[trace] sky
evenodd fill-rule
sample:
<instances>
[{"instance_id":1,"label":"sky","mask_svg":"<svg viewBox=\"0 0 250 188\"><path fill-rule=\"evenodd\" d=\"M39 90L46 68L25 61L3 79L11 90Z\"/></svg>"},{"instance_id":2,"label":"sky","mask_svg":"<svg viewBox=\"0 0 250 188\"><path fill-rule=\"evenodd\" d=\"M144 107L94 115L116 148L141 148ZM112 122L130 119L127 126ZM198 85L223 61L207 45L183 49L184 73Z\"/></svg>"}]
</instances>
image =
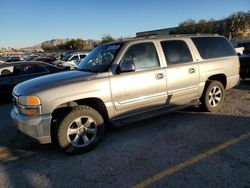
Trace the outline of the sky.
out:
<instances>
[{"instance_id":1,"label":"sky","mask_svg":"<svg viewBox=\"0 0 250 188\"><path fill-rule=\"evenodd\" d=\"M197 21L201 19L213 19L218 20L227 17L231 14L240 11L246 12L250 10L250 0L159 0L0 0L0 47L11 47L15 48L28 47L39 44L44 41L54 39L78 38L87 39L100 39L106 34L111 34L114 38L135 36L136 32L159 29L178 26L179 23L191 18Z\"/></svg>"}]
</instances>

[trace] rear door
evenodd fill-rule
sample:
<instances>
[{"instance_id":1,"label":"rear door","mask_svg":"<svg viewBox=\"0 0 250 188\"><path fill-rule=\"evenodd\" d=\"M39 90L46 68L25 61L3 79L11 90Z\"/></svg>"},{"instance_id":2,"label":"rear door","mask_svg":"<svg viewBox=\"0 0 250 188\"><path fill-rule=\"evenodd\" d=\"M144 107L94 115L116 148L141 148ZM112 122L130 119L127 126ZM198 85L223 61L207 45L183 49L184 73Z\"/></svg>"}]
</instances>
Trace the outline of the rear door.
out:
<instances>
[{"instance_id":1,"label":"rear door","mask_svg":"<svg viewBox=\"0 0 250 188\"><path fill-rule=\"evenodd\" d=\"M165 41L161 41L161 45L164 53L167 65L166 70L167 83L167 87L169 98L169 102L173 104L184 103L190 100L195 99L198 97L199 72L199 68L197 63L193 61L192 55L189 49L188 43L184 40L167 40Z\"/></svg>"}]
</instances>

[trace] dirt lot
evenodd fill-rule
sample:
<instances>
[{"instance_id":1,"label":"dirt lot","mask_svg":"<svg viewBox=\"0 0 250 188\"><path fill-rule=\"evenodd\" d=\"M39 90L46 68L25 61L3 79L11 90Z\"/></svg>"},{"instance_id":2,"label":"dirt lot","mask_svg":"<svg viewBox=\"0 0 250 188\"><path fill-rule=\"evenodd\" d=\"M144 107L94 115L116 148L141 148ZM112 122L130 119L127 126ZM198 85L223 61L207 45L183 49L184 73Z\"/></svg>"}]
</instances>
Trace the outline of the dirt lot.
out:
<instances>
[{"instance_id":1,"label":"dirt lot","mask_svg":"<svg viewBox=\"0 0 250 188\"><path fill-rule=\"evenodd\" d=\"M47 145L39 145L16 131L14 124L10 120L9 114L12 104L0 104L0 187L129 187L133 186L142 187L146 186L153 187L237 187L250 187L250 80L243 80L238 87L227 92L224 106L219 113L202 113L195 107L153 118L133 124L108 132L102 143L94 150L85 154L74 156L66 155L51 144Z\"/></svg>"}]
</instances>

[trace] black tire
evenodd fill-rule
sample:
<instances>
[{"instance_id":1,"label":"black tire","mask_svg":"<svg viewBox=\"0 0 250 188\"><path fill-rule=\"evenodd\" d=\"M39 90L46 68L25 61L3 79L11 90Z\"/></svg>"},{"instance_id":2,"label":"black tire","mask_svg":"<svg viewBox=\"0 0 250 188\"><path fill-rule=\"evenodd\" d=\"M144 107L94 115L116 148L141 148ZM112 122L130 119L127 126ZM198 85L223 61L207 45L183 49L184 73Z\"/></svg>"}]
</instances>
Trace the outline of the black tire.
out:
<instances>
[{"instance_id":1,"label":"black tire","mask_svg":"<svg viewBox=\"0 0 250 188\"><path fill-rule=\"evenodd\" d=\"M94 109L90 107L86 106L78 106L68 113L65 117L61 122L58 128L57 135L57 140L59 145L64 151L68 153L73 154L83 153L93 149L98 143L103 136L104 132L104 121L101 115Z\"/></svg>"},{"instance_id":2,"label":"black tire","mask_svg":"<svg viewBox=\"0 0 250 188\"><path fill-rule=\"evenodd\" d=\"M204 92L201 98L201 108L206 111L211 112L215 112L219 110L223 104L223 103L225 96L225 91L224 87L221 82L217 81L210 81L206 84Z\"/></svg>"}]
</instances>

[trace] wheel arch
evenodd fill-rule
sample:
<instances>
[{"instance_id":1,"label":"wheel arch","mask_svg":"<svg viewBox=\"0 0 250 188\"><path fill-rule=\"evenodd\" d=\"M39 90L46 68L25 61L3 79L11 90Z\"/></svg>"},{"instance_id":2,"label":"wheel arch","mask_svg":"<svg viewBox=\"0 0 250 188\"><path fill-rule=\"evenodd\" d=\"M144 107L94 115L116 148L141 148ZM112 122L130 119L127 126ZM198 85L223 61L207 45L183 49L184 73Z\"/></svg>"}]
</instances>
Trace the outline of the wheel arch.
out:
<instances>
[{"instance_id":1,"label":"wheel arch","mask_svg":"<svg viewBox=\"0 0 250 188\"><path fill-rule=\"evenodd\" d=\"M221 82L224 88L228 87L227 86L227 80L226 75L221 73L222 74L216 74L209 77L208 78L205 84L205 89L206 87L209 83L211 80L212 82L212 80Z\"/></svg>"},{"instance_id":2,"label":"wheel arch","mask_svg":"<svg viewBox=\"0 0 250 188\"><path fill-rule=\"evenodd\" d=\"M106 107L103 101L99 98L84 98L86 99L82 99L73 101L66 102L57 106L53 111L52 116L53 117L57 116L62 113L62 114L66 114L75 107L81 105L85 105L90 107L98 111L102 116L105 122L105 123L109 121L109 115Z\"/></svg>"}]
</instances>

